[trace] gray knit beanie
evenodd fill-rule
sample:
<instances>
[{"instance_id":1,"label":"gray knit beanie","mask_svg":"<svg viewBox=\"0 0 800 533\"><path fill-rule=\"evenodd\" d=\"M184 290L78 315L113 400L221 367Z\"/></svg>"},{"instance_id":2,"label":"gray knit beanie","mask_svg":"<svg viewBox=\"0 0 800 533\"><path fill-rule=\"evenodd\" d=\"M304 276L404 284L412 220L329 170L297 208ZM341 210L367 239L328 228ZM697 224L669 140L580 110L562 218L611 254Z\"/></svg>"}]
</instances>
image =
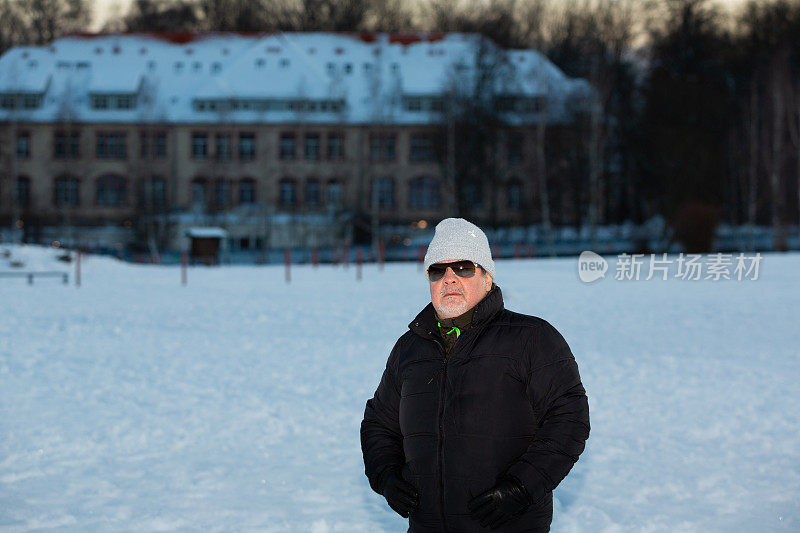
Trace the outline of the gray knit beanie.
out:
<instances>
[{"instance_id":1,"label":"gray knit beanie","mask_svg":"<svg viewBox=\"0 0 800 533\"><path fill-rule=\"evenodd\" d=\"M427 250L424 260L424 271L426 272L431 264L444 261L471 260L478 264L495 279L495 266L491 256L491 251L487 237L479 227L462 218L448 218L443 220L436 226L434 236Z\"/></svg>"}]
</instances>

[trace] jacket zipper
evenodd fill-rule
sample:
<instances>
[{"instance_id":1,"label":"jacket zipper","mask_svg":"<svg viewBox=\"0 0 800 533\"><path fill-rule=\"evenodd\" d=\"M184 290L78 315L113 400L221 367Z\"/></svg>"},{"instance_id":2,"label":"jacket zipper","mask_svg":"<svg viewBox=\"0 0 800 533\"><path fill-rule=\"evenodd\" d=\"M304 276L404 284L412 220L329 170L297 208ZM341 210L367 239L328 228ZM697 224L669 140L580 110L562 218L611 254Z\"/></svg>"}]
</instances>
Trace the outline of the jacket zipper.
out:
<instances>
[{"instance_id":1,"label":"jacket zipper","mask_svg":"<svg viewBox=\"0 0 800 533\"><path fill-rule=\"evenodd\" d=\"M444 355L444 359L442 371L438 419L439 436L438 443L438 476L440 495L440 509L442 522L445 533L449 531L447 525L445 509L444 492L444 452L443 447L444 441L443 420L447 372L447 365L450 355L444 348L443 344L431 335L430 340L434 341ZM474 334L474 328L470 328L472 333ZM451 350L451 352L455 349L455 345Z\"/></svg>"},{"instance_id":2,"label":"jacket zipper","mask_svg":"<svg viewBox=\"0 0 800 533\"><path fill-rule=\"evenodd\" d=\"M449 355L444 349L440 342L437 339L436 343L444 353L444 363L443 363L440 394L440 401L438 417L438 427L439 431L438 448L438 466L440 498L440 509L442 522L445 532L448 531L446 519L444 491L444 475L443 471L444 467L443 446L444 442L443 419L447 373L447 364Z\"/></svg>"}]
</instances>

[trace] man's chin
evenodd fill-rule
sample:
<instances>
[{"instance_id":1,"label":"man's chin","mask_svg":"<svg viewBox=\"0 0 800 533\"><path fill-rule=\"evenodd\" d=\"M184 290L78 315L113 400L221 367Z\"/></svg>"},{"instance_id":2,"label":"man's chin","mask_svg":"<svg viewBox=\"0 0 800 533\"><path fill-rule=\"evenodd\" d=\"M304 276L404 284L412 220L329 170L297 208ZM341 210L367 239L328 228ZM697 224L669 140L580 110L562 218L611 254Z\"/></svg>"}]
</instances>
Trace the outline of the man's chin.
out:
<instances>
[{"instance_id":1,"label":"man's chin","mask_svg":"<svg viewBox=\"0 0 800 533\"><path fill-rule=\"evenodd\" d=\"M441 305L436 309L437 313L440 318L450 318L458 316L462 314L467 311L467 305L466 301L462 301L462 302L456 305Z\"/></svg>"}]
</instances>

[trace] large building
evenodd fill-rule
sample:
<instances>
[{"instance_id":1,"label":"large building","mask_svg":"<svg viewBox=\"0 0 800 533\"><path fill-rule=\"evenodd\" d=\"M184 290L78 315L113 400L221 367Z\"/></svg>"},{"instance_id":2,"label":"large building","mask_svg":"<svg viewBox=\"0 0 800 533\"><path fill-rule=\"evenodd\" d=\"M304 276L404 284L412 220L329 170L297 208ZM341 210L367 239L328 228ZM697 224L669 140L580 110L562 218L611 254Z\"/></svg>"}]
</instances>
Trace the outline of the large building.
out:
<instances>
[{"instance_id":1,"label":"large building","mask_svg":"<svg viewBox=\"0 0 800 533\"><path fill-rule=\"evenodd\" d=\"M454 93L467 94L491 67L491 89L507 128L495 154L503 169L496 183L476 193L478 213L491 208L500 223L530 222L536 188L535 128L557 128L573 123L575 107L590 93L586 81L570 79L535 50L501 50L480 36L467 34L425 35L281 33L277 34L169 34L79 35L62 38L48 46L11 48L0 59L0 227L23 232L27 241L60 240L89 247L147 245L152 249L177 249L188 226L219 226L227 229L231 250L248 250L293 245L323 245L352 240L381 228L446 217L455 203L457 176L447 175L452 140L446 140Z\"/></svg>"}]
</instances>

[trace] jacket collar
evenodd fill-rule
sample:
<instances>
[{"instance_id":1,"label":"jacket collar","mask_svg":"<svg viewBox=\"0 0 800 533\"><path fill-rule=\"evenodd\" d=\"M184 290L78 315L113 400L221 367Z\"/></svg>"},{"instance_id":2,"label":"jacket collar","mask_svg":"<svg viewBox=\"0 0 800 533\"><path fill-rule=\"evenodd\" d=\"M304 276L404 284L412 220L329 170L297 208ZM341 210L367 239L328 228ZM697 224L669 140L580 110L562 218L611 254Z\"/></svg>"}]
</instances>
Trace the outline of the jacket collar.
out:
<instances>
[{"instance_id":1,"label":"jacket collar","mask_svg":"<svg viewBox=\"0 0 800 533\"><path fill-rule=\"evenodd\" d=\"M493 286L489 293L479 302L475 305L472 320L472 327L478 326L487 323L498 313L504 309L504 304L501 289L496 285ZM423 337L435 337L437 330L437 319L435 310L432 303L428 303L409 325L410 330Z\"/></svg>"}]
</instances>

